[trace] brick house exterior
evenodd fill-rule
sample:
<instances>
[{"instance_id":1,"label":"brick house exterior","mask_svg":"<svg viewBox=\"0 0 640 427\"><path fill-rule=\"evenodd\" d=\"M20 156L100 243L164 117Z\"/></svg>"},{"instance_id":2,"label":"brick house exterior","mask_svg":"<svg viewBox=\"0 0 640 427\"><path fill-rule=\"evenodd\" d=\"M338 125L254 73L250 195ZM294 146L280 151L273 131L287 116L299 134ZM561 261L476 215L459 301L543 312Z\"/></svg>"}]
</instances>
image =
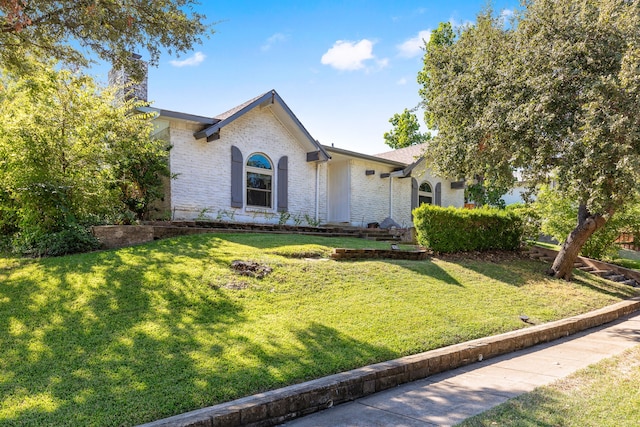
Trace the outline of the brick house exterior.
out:
<instances>
[{"instance_id":1,"label":"brick house exterior","mask_svg":"<svg viewBox=\"0 0 640 427\"><path fill-rule=\"evenodd\" d=\"M339 223L361 226L391 218L402 226L411 226L411 209L418 205L420 184L428 181L434 193L431 202L446 206L463 206L465 193L455 183L435 177L421 166L419 148L391 152L373 156L321 145L312 137L276 92L272 90L213 118L199 116L152 108L147 109L156 113L156 136L170 143L170 171L176 178L167 183L164 205L160 208L174 219L203 219L296 224Z\"/></svg>"}]
</instances>

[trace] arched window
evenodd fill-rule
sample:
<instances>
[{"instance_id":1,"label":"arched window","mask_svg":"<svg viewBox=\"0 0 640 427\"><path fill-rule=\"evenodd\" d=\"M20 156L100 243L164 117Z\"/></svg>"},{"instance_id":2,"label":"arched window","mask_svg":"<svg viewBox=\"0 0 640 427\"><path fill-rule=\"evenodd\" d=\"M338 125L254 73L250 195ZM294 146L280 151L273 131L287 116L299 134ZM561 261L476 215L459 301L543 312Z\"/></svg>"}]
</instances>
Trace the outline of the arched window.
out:
<instances>
[{"instance_id":1,"label":"arched window","mask_svg":"<svg viewBox=\"0 0 640 427\"><path fill-rule=\"evenodd\" d=\"M418 193L418 205L427 204L433 204L433 194L431 186L428 182L425 182L420 185Z\"/></svg>"},{"instance_id":2,"label":"arched window","mask_svg":"<svg viewBox=\"0 0 640 427\"><path fill-rule=\"evenodd\" d=\"M246 165L246 202L248 206L253 206L271 208L273 207L272 196L273 168L271 161L263 154L258 154L249 155Z\"/></svg>"}]
</instances>

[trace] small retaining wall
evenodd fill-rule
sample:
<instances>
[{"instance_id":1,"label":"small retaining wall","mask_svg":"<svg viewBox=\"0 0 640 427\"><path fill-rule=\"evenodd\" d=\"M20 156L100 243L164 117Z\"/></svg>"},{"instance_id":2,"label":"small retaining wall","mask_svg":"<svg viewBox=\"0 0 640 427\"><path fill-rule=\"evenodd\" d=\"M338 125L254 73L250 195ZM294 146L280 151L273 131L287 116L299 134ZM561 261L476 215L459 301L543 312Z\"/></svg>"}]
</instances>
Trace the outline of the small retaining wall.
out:
<instances>
[{"instance_id":1,"label":"small retaining wall","mask_svg":"<svg viewBox=\"0 0 640 427\"><path fill-rule=\"evenodd\" d=\"M388 240L410 242L415 233L414 229L385 230L381 229L367 229L350 227L328 226L321 226L317 227L273 224L263 224L208 221L174 221L172 222L151 222L141 225L118 225L96 226L92 227L92 234L101 242L103 249L110 249L124 247L149 242L155 240L193 234L212 233L232 233L245 232L258 233L315 235L329 237L349 237L364 238L374 240Z\"/></svg>"},{"instance_id":2,"label":"small retaining wall","mask_svg":"<svg viewBox=\"0 0 640 427\"><path fill-rule=\"evenodd\" d=\"M486 359L546 342L610 322L640 309L640 298L634 298L592 312L562 320L463 343L353 370L311 381L247 397L145 424L141 427L158 427L179 426L208 427L271 426L339 404L369 395L408 382L425 378L431 375Z\"/></svg>"},{"instance_id":3,"label":"small retaining wall","mask_svg":"<svg viewBox=\"0 0 640 427\"><path fill-rule=\"evenodd\" d=\"M416 250L412 251L400 250L363 249L355 249L335 248L331 254L331 258L336 260L357 259L393 259L416 260L423 260L427 258L427 250Z\"/></svg>"}]
</instances>

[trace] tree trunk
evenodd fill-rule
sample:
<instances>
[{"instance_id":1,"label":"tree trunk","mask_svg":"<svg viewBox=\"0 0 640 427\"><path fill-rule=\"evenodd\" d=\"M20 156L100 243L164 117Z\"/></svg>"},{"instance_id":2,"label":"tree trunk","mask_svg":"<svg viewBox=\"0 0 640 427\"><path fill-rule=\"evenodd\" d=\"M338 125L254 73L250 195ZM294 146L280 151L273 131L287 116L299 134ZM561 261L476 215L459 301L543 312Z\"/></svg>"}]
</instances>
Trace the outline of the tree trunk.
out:
<instances>
[{"instance_id":1,"label":"tree trunk","mask_svg":"<svg viewBox=\"0 0 640 427\"><path fill-rule=\"evenodd\" d=\"M599 214L591 214L585 204L580 204L578 212L578 223L575 229L569 235L563 244L552 266L548 272L549 275L566 280L571 280L574 264L583 246L591 235L606 224L607 220L605 217Z\"/></svg>"}]
</instances>

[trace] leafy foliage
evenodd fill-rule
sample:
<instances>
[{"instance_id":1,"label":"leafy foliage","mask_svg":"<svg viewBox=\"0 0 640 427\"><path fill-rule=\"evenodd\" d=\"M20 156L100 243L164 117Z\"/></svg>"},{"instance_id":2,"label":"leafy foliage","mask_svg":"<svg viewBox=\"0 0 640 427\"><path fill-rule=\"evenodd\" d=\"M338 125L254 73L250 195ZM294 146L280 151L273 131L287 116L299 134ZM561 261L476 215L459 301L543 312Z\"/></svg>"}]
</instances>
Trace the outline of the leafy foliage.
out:
<instances>
[{"instance_id":1,"label":"leafy foliage","mask_svg":"<svg viewBox=\"0 0 640 427\"><path fill-rule=\"evenodd\" d=\"M572 254L623 205L633 200L637 192L640 170L640 63L640 5L638 1L614 0L580 1L529 0L523 3L524 8L517 13L511 26L506 27L490 8L479 14L476 24L462 28L451 42L428 46L419 80L429 126L439 132L429 146L429 163L437 172L466 177L482 176L494 185L510 187L514 181L513 170L520 169L524 181L533 187L545 183L553 171L560 194L578 202L580 215L578 222L552 269L558 277L569 277L573 260L564 256L565 249Z\"/></svg>"},{"instance_id":2,"label":"leafy foliage","mask_svg":"<svg viewBox=\"0 0 640 427\"><path fill-rule=\"evenodd\" d=\"M7 69L23 75L37 70L28 59L32 57L55 60L75 65L87 65L92 56L124 67L139 78L142 70L131 57L131 53L143 49L147 51L152 65L157 64L161 51L182 53L190 51L209 30L203 22L206 17L194 11L194 7L199 2L191 0L129 0L125 2L116 2L109 0L76 1L72 0L55 1L39 0L1 0L0 5L0 62Z\"/></svg>"},{"instance_id":3,"label":"leafy foliage","mask_svg":"<svg viewBox=\"0 0 640 427\"><path fill-rule=\"evenodd\" d=\"M411 111L405 108L401 114L396 114L388 121L393 125L393 129L389 132L384 132L384 140L387 145L394 149L404 148L414 145L418 145L428 141L432 136L428 133L421 133L417 116Z\"/></svg>"},{"instance_id":4,"label":"leafy foliage","mask_svg":"<svg viewBox=\"0 0 640 427\"><path fill-rule=\"evenodd\" d=\"M637 233L640 228L640 206L637 202L626 205L600 229L590 236L581 251L582 255L597 259L606 259L617 256L618 245L614 242L623 232ZM539 192L537 200L533 204L533 208L538 214L541 219L541 232L551 236L560 242L575 226L575 220L578 209L576 202L560 195L552 189L545 187Z\"/></svg>"},{"instance_id":5,"label":"leafy foliage","mask_svg":"<svg viewBox=\"0 0 640 427\"><path fill-rule=\"evenodd\" d=\"M6 232L20 232L16 247L23 248L33 247L33 242L48 234L64 233L61 241L69 242L74 236L81 237L82 233L76 232L76 227L124 215L129 207L140 219L149 211L151 202L159 195L161 177L168 176L166 143L151 137L152 127L149 116L133 112L139 104L132 101L116 104L112 90L100 91L90 77L65 70L56 71L51 67L32 62L31 66L39 72L26 78L14 78L6 73L0 75L0 198L0 224ZM37 252L52 254L51 249ZM55 253L66 253L56 249Z\"/></svg>"},{"instance_id":6,"label":"leafy foliage","mask_svg":"<svg viewBox=\"0 0 640 427\"><path fill-rule=\"evenodd\" d=\"M434 251L443 253L469 251L504 250L514 250L518 249L522 240L523 232L522 219L514 212L492 208L464 209L450 207L444 208L428 204L424 204L413 211L418 241L426 247Z\"/></svg>"}]
</instances>

